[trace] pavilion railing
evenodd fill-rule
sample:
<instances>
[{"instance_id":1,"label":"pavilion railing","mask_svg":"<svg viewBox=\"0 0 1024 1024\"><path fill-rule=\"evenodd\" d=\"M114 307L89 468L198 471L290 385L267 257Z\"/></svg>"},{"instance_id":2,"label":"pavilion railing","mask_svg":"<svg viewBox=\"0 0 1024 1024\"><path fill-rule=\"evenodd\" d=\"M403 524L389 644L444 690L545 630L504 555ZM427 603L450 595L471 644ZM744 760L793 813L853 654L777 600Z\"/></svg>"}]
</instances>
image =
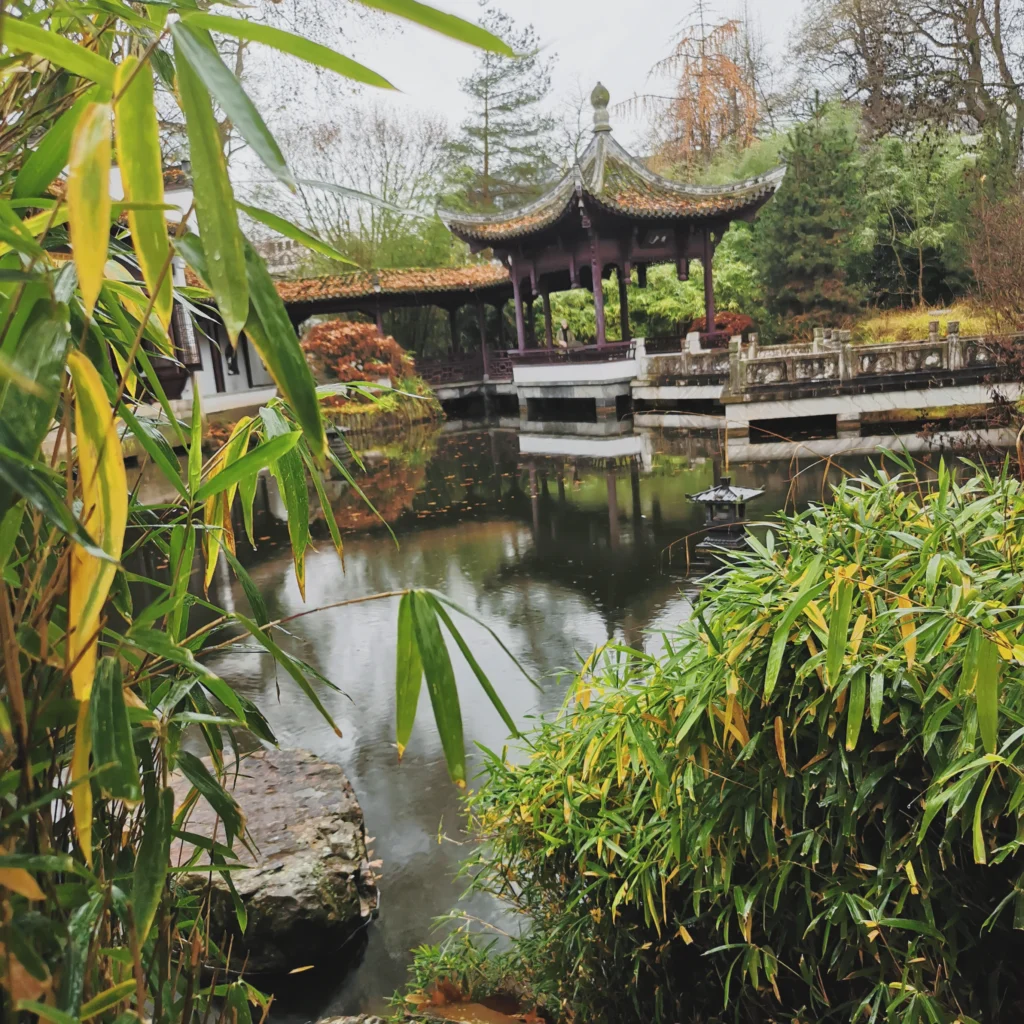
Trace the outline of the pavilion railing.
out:
<instances>
[{"instance_id":1,"label":"pavilion railing","mask_svg":"<svg viewBox=\"0 0 1024 1024\"><path fill-rule=\"evenodd\" d=\"M635 343L630 341L623 342L610 342L602 346L590 344L564 350L557 347L520 350L509 350L508 354L516 365L555 365L565 363L585 363L621 361L633 358Z\"/></svg>"},{"instance_id":2,"label":"pavilion railing","mask_svg":"<svg viewBox=\"0 0 1024 1024\"><path fill-rule=\"evenodd\" d=\"M466 353L449 353L442 357L430 359L416 359L417 373L432 387L469 383L484 380L484 361L480 351Z\"/></svg>"}]
</instances>

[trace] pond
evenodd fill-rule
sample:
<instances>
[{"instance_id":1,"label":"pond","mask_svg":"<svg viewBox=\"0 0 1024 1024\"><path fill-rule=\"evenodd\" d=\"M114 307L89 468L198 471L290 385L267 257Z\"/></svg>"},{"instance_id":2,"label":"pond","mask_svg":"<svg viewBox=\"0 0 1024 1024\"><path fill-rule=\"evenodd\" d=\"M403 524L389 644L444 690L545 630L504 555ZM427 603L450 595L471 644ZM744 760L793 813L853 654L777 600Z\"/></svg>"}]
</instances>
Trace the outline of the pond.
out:
<instances>
[{"instance_id":1,"label":"pond","mask_svg":"<svg viewBox=\"0 0 1024 1024\"><path fill-rule=\"evenodd\" d=\"M257 497L257 551L241 541L238 553L264 594L272 620L373 593L413 587L437 588L492 627L540 684L537 689L522 676L482 627L461 618L463 633L517 723L559 708L578 659L609 639L656 648L658 631L684 619L696 571L688 574L687 537L701 528L704 511L687 497L711 485L724 470L720 439L647 432L602 439L538 437L509 429L448 425L448 429L420 432L400 441L357 444L365 470L356 477L381 518L341 479L329 485L335 516L345 535L344 569L320 524L312 526L322 542L308 556L305 604L296 585L281 504L271 481ZM340 740L288 680L277 680L271 661L255 652L232 652L211 667L263 709L283 747L301 747L344 767L362 805L380 877L381 917L323 967L301 974L301 991L282 992L274 1019L299 1022L321 1015L380 1011L391 993L403 986L414 946L440 940L432 922L455 908L502 928L511 927L495 904L480 898L459 903L465 882L455 876L466 851L458 791L449 781L427 701L422 699L410 747L399 766L394 739L394 644L397 603L394 599L317 612L294 620L283 643L343 689L345 697L324 689L321 695L344 733ZM824 496L826 475L866 465L866 459L827 464L811 457L799 462L731 465L733 483L765 490L746 510L752 519ZM467 740L500 750L507 730L460 658L455 664ZM241 591L218 572L213 600L245 607Z\"/></svg>"}]
</instances>

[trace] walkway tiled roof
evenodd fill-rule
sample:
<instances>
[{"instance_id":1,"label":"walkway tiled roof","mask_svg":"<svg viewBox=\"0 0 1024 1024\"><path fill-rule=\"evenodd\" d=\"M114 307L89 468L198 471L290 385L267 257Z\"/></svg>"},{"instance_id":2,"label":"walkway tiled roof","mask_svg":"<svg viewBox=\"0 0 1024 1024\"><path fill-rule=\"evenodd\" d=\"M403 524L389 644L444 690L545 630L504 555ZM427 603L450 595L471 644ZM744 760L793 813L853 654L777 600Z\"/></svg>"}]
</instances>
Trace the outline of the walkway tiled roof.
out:
<instances>
[{"instance_id":1,"label":"walkway tiled roof","mask_svg":"<svg viewBox=\"0 0 1024 1024\"><path fill-rule=\"evenodd\" d=\"M471 292L511 283L506 268L495 262L450 268L406 269L383 269L376 271L364 271L276 283L278 293L287 305L331 299L350 299L409 294L455 292Z\"/></svg>"},{"instance_id":2,"label":"walkway tiled roof","mask_svg":"<svg viewBox=\"0 0 1024 1024\"><path fill-rule=\"evenodd\" d=\"M704 219L718 217L732 218L749 209L756 209L775 193L785 174L785 167L779 167L764 175L724 186L706 186L677 183L655 174L629 153L606 131L599 131L571 171L534 202L516 210L491 214L466 214L454 211L438 211L453 233L463 238L490 243L506 241L532 234L552 225L569 213L580 198L587 205L624 216L654 220Z\"/></svg>"}]
</instances>

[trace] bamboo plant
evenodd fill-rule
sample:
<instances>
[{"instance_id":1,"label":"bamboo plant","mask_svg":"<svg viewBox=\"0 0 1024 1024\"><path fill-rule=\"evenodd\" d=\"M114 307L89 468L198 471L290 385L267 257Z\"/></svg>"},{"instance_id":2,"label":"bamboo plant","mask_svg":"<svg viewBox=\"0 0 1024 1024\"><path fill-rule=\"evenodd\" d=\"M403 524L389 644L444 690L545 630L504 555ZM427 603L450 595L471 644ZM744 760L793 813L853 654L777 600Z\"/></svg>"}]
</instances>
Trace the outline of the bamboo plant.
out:
<instances>
[{"instance_id":1,"label":"bamboo plant","mask_svg":"<svg viewBox=\"0 0 1024 1024\"><path fill-rule=\"evenodd\" d=\"M5 3L0 13L0 673L0 1005L5 1019L190 1021L216 1012L241 1024L266 1001L241 978L200 974L224 953L204 926L203 904L179 892L175 880L198 863L171 864L171 843L184 837L230 883L246 821L227 784L241 731L273 744L274 737L262 713L203 664L204 654L242 640L258 644L333 726L320 694L333 684L280 646L281 632L236 556L232 512L238 505L250 540L257 476L266 469L275 477L285 501L297 583L304 590L310 500L320 502L339 553L342 545L322 485L326 471L348 472L329 447L315 383L266 267L242 233L215 115L220 108L275 177L294 188L289 168L258 110L218 55L213 34L231 35L292 54L355 80L386 86L386 80L341 54L278 28L209 12L195 2L137 4L114 0ZM243 330L274 378L280 397L236 425L225 445L204 457L199 394L188 422L178 422L153 363L174 360L172 309L213 302L234 344ZM458 632L444 595L414 591L400 596L396 731L401 751L408 742L424 675L453 780L465 784L465 758L458 695L442 625L455 640L490 697L513 725ZM180 107L187 127L195 205L175 226L167 223L155 95L158 82ZM475 26L411 0L362 0L370 6L479 46L506 51L504 44ZM248 597L249 614L217 608L191 580L194 560L207 586L219 558L225 559ZM165 477L173 499L148 506L128 483L124 452L130 444L145 470ZM197 799L211 803L223 827L216 839L188 834L188 810ZM323 251L325 243L277 217L274 228ZM182 746L187 729L203 738L209 756L201 760ZM176 772L193 784L190 795L176 807L170 782ZM189 267L202 286L174 287L176 262ZM112 202L108 179L116 159L125 199ZM163 408L162 428L140 408L151 402Z\"/></svg>"}]
</instances>

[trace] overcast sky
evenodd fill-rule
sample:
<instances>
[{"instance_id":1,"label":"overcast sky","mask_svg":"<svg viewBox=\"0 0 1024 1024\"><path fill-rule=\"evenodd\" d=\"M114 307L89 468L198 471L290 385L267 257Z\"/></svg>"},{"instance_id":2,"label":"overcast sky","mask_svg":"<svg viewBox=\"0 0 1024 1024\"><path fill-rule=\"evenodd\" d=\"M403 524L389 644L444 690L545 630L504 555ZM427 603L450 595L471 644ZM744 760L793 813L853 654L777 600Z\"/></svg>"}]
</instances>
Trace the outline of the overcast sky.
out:
<instances>
[{"instance_id":1,"label":"overcast sky","mask_svg":"<svg viewBox=\"0 0 1024 1024\"><path fill-rule=\"evenodd\" d=\"M588 94L598 79L610 90L613 103L650 89L647 77L651 66L669 52L674 36L694 15L692 0L498 0L499 6L523 25L533 23L545 47L558 55L552 92L557 100L567 99L575 91L578 80ZM398 32L390 31L383 35L363 32L345 50L390 79L403 93L387 100L399 107L409 106L441 113L455 129L466 114L466 98L459 90L459 81L472 71L477 58L473 50L411 25ZM748 0L749 13L777 54L783 52L799 16L802 0ZM431 0L435 6L474 21L480 17L478 0ZM742 9L742 0L721 0L709 4L713 17L726 18ZM623 142L631 141L637 128L617 116L615 127Z\"/></svg>"}]
</instances>

